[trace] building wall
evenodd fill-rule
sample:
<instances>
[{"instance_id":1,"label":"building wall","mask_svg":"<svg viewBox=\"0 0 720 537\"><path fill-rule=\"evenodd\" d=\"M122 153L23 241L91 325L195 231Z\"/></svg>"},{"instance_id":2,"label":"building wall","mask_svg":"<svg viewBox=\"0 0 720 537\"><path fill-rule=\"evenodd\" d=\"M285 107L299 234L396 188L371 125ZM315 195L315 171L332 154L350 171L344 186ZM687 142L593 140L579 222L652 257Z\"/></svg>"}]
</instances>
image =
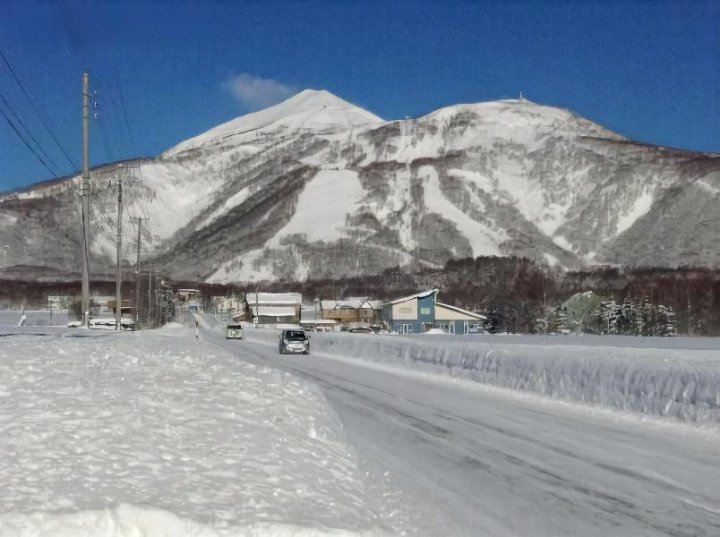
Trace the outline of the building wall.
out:
<instances>
[{"instance_id":1,"label":"building wall","mask_svg":"<svg viewBox=\"0 0 720 537\"><path fill-rule=\"evenodd\" d=\"M449 333L460 335L469 333L469 329L473 326L479 329L482 329L483 322L480 320L443 320L439 319L435 321L434 326L442 329Z\"/></svg>"},{"instance_id":2,"label":"building wall","mask_svg":"<svg viewBox=\"0 0 720 537\"><path fill-rule=\"evenodd\" d=\"M300 306L296 305L276 306L278 305L268 305L268 306L261 304L259 307L261 315L257 316L257 310L254 305L251 309L251 316L257 319L258 324L275 324L280 323L297 324L300 320ZM287 308L292 308L293 314L289 316L286 312Z\"/></svg>"},{"instance_id":3,"label":"building wall","mask_svg":"<svg viewBox=\"0 0 720 537\"><path fill-rule=\"evenodd\" d=\"M358 310L358 321L363 323L372 324L379 320L380 316L378 311L370 308L362 308Z\"/></svg>"},{"instance_id":4,"label":"building wall","mask_svg":"<svg viewBox=\"0 0 720 537\"><path fill-rule=\"evenodd\" d=\"M418 300L415 298L410 300L392 305L392 320L418 320Z\"/></svg>"},{"instance_id":5,"label":"building wall","mask_svg":"<svg viewBox=\"0 0 720 537\"><path fill-rule=\"evenodd\" d=\"M258 324L276 324L280 323L295 324L299 324L300 320L299 315L293 318L285 316L267 316L263 315L258 318Z\"/></svg>"},{"instance_id":6,"label":"building wall","mask_svg":"<svg viewBox=\"0 0 720 537\"><path fill-rule=\"evenodd\" d=\"M398 320L391 323L391 330L402 334L415 333L422 333L423 329L423 325L420 321L414 320Z\"/></svg>"},{"instance_id":7,"label":"building wall","mask_svg":"<svg viewBox=\"0 0 720 537\"><path fill-rule=\"evenodd\" d=\"M384 308L383 312L386 320L390 325L392 330L401 333L422 333L428 329L433 327L435 316L435 295L431 294L422 298L414 298L410 300L396 304Z\"/></svg>"},{"instance_id":8,"label":"building wall","mask_svg":"<svg viewBox=\"0 0 720 537\"><path fill-rule=\"evenodd\" d=\"M358 310L345 308L330 309L322 310L321 315L321 319L331 319L341 323L357 322L359 320Z\"/></svg>"},{"instance_id":9,"label":"building wall","mask_svg":"<svg viewBox=\"0 0 720 537\"><path fill-rule=\"evenodd\" d=\"M418 315L418 320L431 326L435 319L435 293L423 298L417 299Z\"/></svg>"},{"instance_id":10,"label":"building wall","mask_svg":"<svg viewBox=\"0 0 720 537\"><path fill-rule=\"evenodd\" d=\"M435 316L436 320L470 320L475 319L474 317L452 310L436 304L435 309Z\"/></svg>"}]
</instances>

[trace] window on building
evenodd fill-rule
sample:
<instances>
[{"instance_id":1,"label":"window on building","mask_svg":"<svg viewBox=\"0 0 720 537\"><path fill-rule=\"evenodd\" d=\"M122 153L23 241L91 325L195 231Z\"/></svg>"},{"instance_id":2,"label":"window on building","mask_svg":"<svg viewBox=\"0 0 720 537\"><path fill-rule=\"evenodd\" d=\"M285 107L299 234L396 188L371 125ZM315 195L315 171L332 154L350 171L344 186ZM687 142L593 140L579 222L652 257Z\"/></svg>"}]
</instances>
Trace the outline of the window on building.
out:
<instances>
[{"instance_id":1,"label":"window on building","mask_svg":"<svg viewBox=\"0 0 720 537\"><path fill-rule=\"evenodd\" d=\"M444 332L452 334L454 333L455 323L451 321L436 321L435 323L435 327L438 328L442 329Z\"/></svg>"},{"instance_id":2,"label":"window on building","mask_svg":"<svg viewBox=\"0 0 720 537\"><path fill-rule=\"evenodd\" d=\"M431 313L431 308L429 307L421 307L420 310L420 314L425 315L430 315Z\"/></svg>"},{"instance_id":3,"label":"window on building","mask_svg":"<svg viewBox=\"0 0 720 537\"><path fill-rule=\"evenodd\" d=\"M476 333L482 333L483 331L483 327L482 323L478 322L469 322L467 325L467 333L473 334Z\"/></svg>"}]
</instances>

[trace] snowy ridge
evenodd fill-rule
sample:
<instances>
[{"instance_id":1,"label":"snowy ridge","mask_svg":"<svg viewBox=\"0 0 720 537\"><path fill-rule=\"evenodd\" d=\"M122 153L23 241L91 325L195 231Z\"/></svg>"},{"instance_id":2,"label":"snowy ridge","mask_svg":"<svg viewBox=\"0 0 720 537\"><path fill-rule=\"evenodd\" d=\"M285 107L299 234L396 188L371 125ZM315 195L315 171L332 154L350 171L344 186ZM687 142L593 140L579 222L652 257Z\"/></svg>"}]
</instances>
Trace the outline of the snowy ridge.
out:
<instances>
[{"instance_id":1,"label":"snowy ridge","mask_svg":"<svg viewBox=\"0 0 720 537\"><path fill-rule=\"evenodd\" d=\"M632 342L625 338L578 338L578 343L554 344L543 338L523 337L508 345L507 338L496 336L461 336L372 337L347 334L325 334L313 341L316 350L364 360L436 372L501 387L538 393L552 398L659 416L666 416L693 423L720 426L720 351L715 346L708 349L690 349L662 348L664 341L656 342L661 348L631 347Z\"/></svg>"},{"instance_id":2,"label":"snowy ridge","mask_svg":"<svg viewBox=\"0 0 720 537\"><path fill-rule=\"evenodd\" d=\"M527 257L559 267L579 268L589 263L647 266L720 266L720 250L715 247L720 211L711 201L720 189L720 157L636 144L568 110L520 99L453 105L416 118L388 122L325 91L306 90L277 105L232 120L175 146L155 159L138 161L145 192L127 189L124 229L133 229L132 215L152 215L143 243L162 260L162 270L173 279L219 282L353 277L374 274L398 265L441 266L450 259L487 255ZM76 260L66 256L79 242L76 200L77 178L4 196L0 233L0 268L46 265L65 273L77 272ZM111 222L92 227L92 267L114 267L114 236ZM111 164L92 170L91 180L98 195L111 182L118 165ZM94 214L105 213L115 198L108 190L94 199Z\"/></svg>"},{"instance_id":3,"label":"snowy ridge","mask_svg":"<svg viewBox=\"0 0 720 537\"><path fill-rule=\"evenodd\" d=\"M262 130L288 129L294 131L302 129L331 129L338 128L347 129L357 126L364 126L383 123L381 118L346 101L324 90L304 90L294 96L278 104L263 110L245 115L225 123L202 134L181 143L167 151L164 155L169 156L194 148L220 141L224 138L237 135L252 134L248 139L255 140L255 131Z\"/></svg>"},{"instance_id":4,"label":"snowy ridge","mask_svg":"<svg viewBox=\"0 0 720 537\"><path fill-rule=\"evenodd\" d=\"M477 117L477 130L473 135L490 140L494 138L528 144L533 149L539 146L538 142L541 137L552 135L597 137L621 142L625 138L566 109L541 105L525 99L519 100L501 100L467 104L457 104L441 108L420 119L438 122L449 121L458 115L473 116Z\"/></svg>"}]
</instances>

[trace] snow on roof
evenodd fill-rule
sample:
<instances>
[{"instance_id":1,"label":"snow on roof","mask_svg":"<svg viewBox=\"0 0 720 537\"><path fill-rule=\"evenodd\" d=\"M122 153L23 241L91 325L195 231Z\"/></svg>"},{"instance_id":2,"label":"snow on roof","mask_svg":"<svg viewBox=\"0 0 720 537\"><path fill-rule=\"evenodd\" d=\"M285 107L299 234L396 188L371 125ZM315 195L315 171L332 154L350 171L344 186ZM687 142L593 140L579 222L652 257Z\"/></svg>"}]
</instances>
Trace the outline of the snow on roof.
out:
<instances>
[{"instance_id":1,"label":"snow on roof","mask_svg":"<svg viewBox=\"0 0 720 537\"><path fill-rule=\"evenodd\" d=\"M258 307L252 307L253 315L257 316L280 317L296 317L296 311L294 307L288 306L260 306Z\"/></svg>"},{"instance_id":2,"label":"snow on roof","mask_svg":"<svg viewBox=\"0 0 720 537\"><path fill-rule=\"evenodd\" d=\"M417 299L424 298L432 294L437 294L438 289L431 289L433 290L428 290L417 293L416 294L386 302L386 304L390 305L408 301L413 299Z\"/></svg>"},{"instance_id":3,"label":"snow on roof","mask_svg":"<svg viewBox=\"0 0 720 537\"><path fill-rule=\"evenodd\" d=\"M456 312L469 316L471 316L479 320L485 320L488 318L484 315L465 310L461 308L436 301L436 306L449 309Z\"/></svg>"},{"instance_id":4,"label":"snow on roof","mask_svg":"<svg viewBox=\"0 0 720 537\"><path fill-rule=\"evenodd\" d=\"M369 297L349 297L342 300L321 300L321 309L328 310L345 308L362 309L381 309L382 305L382 301L369 299Z\"/></svg>"},{"instance_id":5,"label":"snow on roof","mask_svg":"<svg viewBox=\"0 0 720 537\"><path fill-rule=\"evenodd\" d=\"M355 306L346 305L346 301L326 300L321 300L320 305L321 309L326 310L340 309L344 304L348 307L357 307Z\"/></svg>"},{"instance_id":6,"label":"snow on roof","mask_svg":"<svg viewBox=\"0 0 720 537\"><path fill-rule=\"evenodd\" d=\"M246 294L247 303L253 305L257 304L264 305L286 305L290 304L295 305L302 305L302 295L299 293L268 293L264 292L254 293L251 292Z\"/></svg>"}]
</instances>

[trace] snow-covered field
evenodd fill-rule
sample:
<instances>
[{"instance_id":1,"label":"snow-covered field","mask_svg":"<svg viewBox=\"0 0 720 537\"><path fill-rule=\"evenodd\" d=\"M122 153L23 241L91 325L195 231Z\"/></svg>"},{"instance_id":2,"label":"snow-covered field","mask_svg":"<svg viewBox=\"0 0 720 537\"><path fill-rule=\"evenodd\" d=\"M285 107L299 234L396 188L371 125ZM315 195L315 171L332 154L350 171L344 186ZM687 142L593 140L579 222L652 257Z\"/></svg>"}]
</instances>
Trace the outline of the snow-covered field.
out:
<instances>
[{"instance_id":1,"label":"snow-covered field","mask_svg":"<svg viewBox=\"0 0 720 537\"><path fill-rule=\"evenodd\" d=\"M714 426L720 425L720 338L650 338L582 336L576 337L418 335L409 337L393 336L362 336L350 334L324 334L315 338L315 350L354 358L470 379L484 384L537 393L553 398L660 416L670 416L686 421Z\"/></svg>"},{"instance_id":2,"label":"snow-covered field","mask_svg":"<svg viewBox=\"0 0 720 537\"><path fill-rule=\"evenodd\" d=\"M377 508L366 494L364 477L358 468L354 452L344 440L342 426L317 388L295 376L269 367L245 364L230 353L193 337L193 331L176 324L157 331L116 333L62 330L50 335L37 335L31 330L5 329L0 342L0 536L116 537L384 535L387 531L377 517Z\"/></svg>"},{"instance_id":3,"label":"snow-covered field","mask_svg":"<svg viewBox=\"0 0 720 537\"><path fill-rule=\"evenodd\" d=\"M24 312L19 310L0 310L0 327L11 327L16 326L22 319L22 324L27 327L30 326L37 327L60 326L65 327L69 321L76 320L76 316L70 314L65 311L54 311L46 310L28 310ZM23 313L25 316L23 320Z\"/></svg>"}]
</instances>

